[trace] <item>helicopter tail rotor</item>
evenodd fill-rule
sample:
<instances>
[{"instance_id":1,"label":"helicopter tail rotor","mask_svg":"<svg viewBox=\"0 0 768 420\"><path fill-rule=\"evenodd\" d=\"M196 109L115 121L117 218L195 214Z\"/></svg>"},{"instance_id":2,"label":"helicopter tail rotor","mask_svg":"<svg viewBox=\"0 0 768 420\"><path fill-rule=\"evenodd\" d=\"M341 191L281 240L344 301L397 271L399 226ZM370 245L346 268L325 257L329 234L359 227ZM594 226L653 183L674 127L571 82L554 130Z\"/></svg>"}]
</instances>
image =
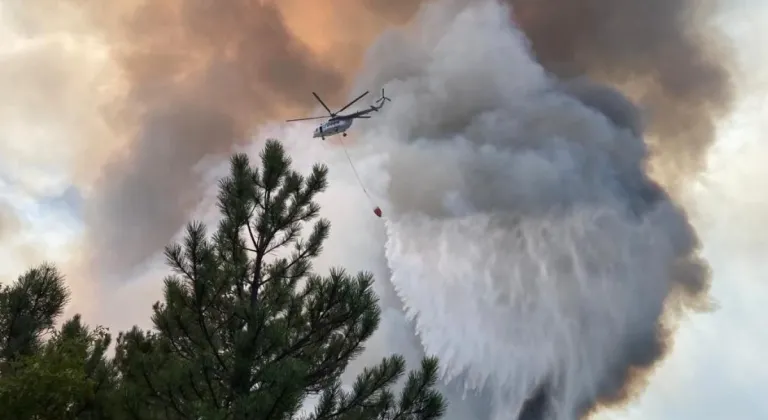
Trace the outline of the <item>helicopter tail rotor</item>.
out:
<instances>
[{"instance_id":1,"label":"helicopter tail rotor","mask_svg":"<svg viewBox=\"0 0 768 420\"><path fill-rule=\"evenodd\" d=\"M391 102L391 99L385 96L385 92L383 87L381 90L381 96L378 101L379 102L383 104L384 102L389 101Z\"/></svg>"}]
</instances>

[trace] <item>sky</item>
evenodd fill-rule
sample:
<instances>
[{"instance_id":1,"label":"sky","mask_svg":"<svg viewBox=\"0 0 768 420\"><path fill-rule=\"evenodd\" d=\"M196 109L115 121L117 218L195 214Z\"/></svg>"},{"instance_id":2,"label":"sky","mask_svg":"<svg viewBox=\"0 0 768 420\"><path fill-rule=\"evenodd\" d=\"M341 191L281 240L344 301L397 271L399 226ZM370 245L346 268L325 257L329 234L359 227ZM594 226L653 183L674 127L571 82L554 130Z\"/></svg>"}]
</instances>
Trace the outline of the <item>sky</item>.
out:
<instances>
[{"instance_id":1,"label":"sky","mask_svg":"<svg viewBox=\"0 0 768 420\"><path fill-rule=\"evenodd\" d=\"M759 395L759 389L768 384L768 367L762 360L763 349L768 342L768 331L763 327L764 315L761 309L768 299L768 286L764 278L768 265L764 257L768 251L768 238L765 234L768 194L757 185L767 175L764 161L768 153L765 116L768 111L768 78L765 71L768 61L752 52L768 42L768 36L759 23L761 17L768 16L768 3L747 0L733 3L732 8L721 15L722 25L734 41L738 49L743 71L738 81L741 98L732 115L721 122L718 131L718 143L710 152L710 169L693 189L693 195L699 209L696 220L704 245L704 251L713 268L713 292L719 307L716 313L694 316L683 325L676 339L676 349L658 372L650 389L631 418L696 418L719 419L736 418L755 419L768 417L768 406Z\"/></svg>"},{"instance_id":2,"label":"sky","mask_svg":"<svg viewBox=\"0 0 768 420\"><path fill-rule=\"evenodd\" d=\"M121 283L95 281L93 268L83 263L95 232L87 232L87 196L101 181L110 156L126 152L125 134L108 121L108 111L124 93L120 82L125 76L110 58L102 37L92 31L72 31L73 22L81 19L78 10L62 6L44 29L33 19L18 19L18 2L1 0L0 13L0 88L9 94L0 101L0 282L9 282L27 268L44 260L55 261L65 272L74 294L69 313L82 312L89 322L104 324L116 330L147 322L151 304L159 297L159 280L165 272L162 266L149 265L132 279ZM768 59L754 52L764 50L768 36L759 23L768 21L768 3L758 0L733 0L718 16L739 54L738 101L733 113L719 122L716 145L709 151L708 169L686 189L686 202L703 242L704 253L713 268L713 295L718 306L715 313L692 315L681 321L673 351L656 371L642 397L628 407L600 415L607 419L768 419L768 404L761 392L768 383L768 367L760 356L768 343L768 331L763 327L762 308L768 304L768 283L763 278L768 269L768 236L760 235L768 226L768 192L760 186L768 174L764 161L768 156L766 113L768 109ZM215 165L219 159L191 163L200 173Z\"/></svg>"},{"instance_id":3,"label":"sky","mask_svg":"<svg viewBox=\"0 0 768 420\"><path fill-rule=\"evenodd\" d=\"M764 233L766 226L765 210L768 205L768 193L757 185L767 175L764 161L768 154L765 116L768 111L768 78L765 71L768 61L752 52L768 42L768 37L759 23L759 17L768 15L768 3L747 0L733 3L721 16L721 23L738 48L742 71L738 79L740 99L732 115L720 122L718 129L718 142L710 153L708 170L691 190L692 198L698 209L695 220L704 245L704 253L711 264L713 272L713 292L718 308L715 313L692 316L684 322L675 339L675 349L657 371L647 392L628 412L619 413L616 418L640 419L645 418L756 419L768 417L768 406L759 394L768 382L768 367L762 360L763 350L768 342L768 332L764 327L762 308L768 300L768 285L764 279L768 264L764 257L768 251L768 237Z\"/></svg>"}]
</instances>

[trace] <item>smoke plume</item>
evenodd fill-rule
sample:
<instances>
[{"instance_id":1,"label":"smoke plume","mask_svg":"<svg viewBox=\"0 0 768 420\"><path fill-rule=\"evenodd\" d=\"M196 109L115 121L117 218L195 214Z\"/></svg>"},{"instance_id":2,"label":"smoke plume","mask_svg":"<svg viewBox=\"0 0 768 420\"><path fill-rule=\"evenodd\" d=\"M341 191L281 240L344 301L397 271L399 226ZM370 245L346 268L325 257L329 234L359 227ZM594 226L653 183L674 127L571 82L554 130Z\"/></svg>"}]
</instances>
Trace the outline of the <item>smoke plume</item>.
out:
<instances>
[{"instance_id":1,"label":"smoke plume","mask_svg":"<svg viewBox=\"0 0 768 420\"><path fill-rule=\"evenodd\" d=\"M127 149L114 157L104 170L87 210L94 248L100 252L99 261L112 272L123 273L163 246L184 222L201 196L201 178L195 164L204 159L227 154L233 145L245 142L247 129L260 122L298 115L316 106L309 92L316 91L335 104L359 67L363 53L384 27L409 21L424 1L307 1L299 0L219 3L190 0L165 0L126 3L89 8L93 26L99 27L113 48L129 88L127 101L122 102L120 121L130 128ZM671 175L666 181L697 170L712 138L713 118L727 108L730 93L727 73L719 62L723 52L704 47L705 10L695 15L691 0L641 2L636 0L571 2L510 0L515 16L530 39L535 56L549 70L560 76L588 75L592 80L615 84L650 109L651 135L662 152L655 158ZM445 13L477 0L455 0Z\"/></svg>"},{"instance_id":2,"label":"smoke plume","mask_svg":"<svg viewBox=\"0 0 768 420\"><path fill-rule=\"evenodd\" d=\"M163 247L186 221L190 211L198 203L201 193L201 174L195 165L205 158L214 158L228 153L234 145L247 140L246 131L256 123L315 105L310 93L313 89L332 99L343 87L343 79L337 72L318 62L313 54L286 29L282 15L272 3L247 1L213 2L170 0L146 2L138 8L125 26L110 29L113 45L121 46L117 53L130 87L124 118L134 118L136 122L135 136L127 153L113 161L105 170L89 207L89 219L94 247L99 253L98 262L112 272L124 273Z\"/></svg>"},{"instance_id":3,"label":"smoke plume","mask_svg":"<svg viewBox=\"0 0 768 420\"><path fill-rule=\"evenodd\" d=\"M350 269L371 269L385 257L387 267L376 269L383 286L391 268L391 282L414 322L423 349L442 358L450 385L484 392L472 414L484 418L571 419L602 405L623 401L641 389L644 375L663 356L668 344L661 317L704 302L708 286L707 267L696 255L697 239L684 214L644 172L650 143L654 160L674 169L664 184L697 171L713 135L713 120L728 109L731 97L727 53L705 23L709 13L692 0L610 1L506 0L513 10L485 0L446 0L429 4L403 32L387 32L369 49L383 27L409 22L423 2L372 0L197 1L193 0L131 1L93 4L33 0L12 5L24 30L82 36L97 45L107 44L121 76L84 73L85 64L104 62L81 51L74 57L66 41L30 48L29 62L4 67L9 93L24 75L36 88L23 109L44 110L35 116L72 123L49 130L78 142L77 146L35 147L34 156L47 151L55 163L67 149L67 162L87 180L101 174L86 204L89 239L102 272L125 273L166 245L201 199L203 164L248 141L248 131L263 121L298 116L316 106L311 90L337 104L368 53L354 90L385 86L395 102L374 120L354 123L362 130L356 156L376 163L366 170L378 182L367 181L388 216L386 250L381 226L367 230L378 219L356 219L358 201L345 199L358 186L334 182L340 229L355 235L346 246ZM297 160L315 163L318 145L307 146L306 127L292 152ZM123 94L104 93L105 77L126 85ZM335 149L334 172L343 174L344 156ZM622 94L605 85L612 85L644 107L640 112ZM107 146L117 134L127 137Z\"/></svg>"},{"instance_id":4,"label":"smoke plume","mask_svg":"<svg viewBox=\"0 0 768 420\"><path fill-rule=\"evenodd\" d=\"M731 76L732 53L724 38L710 20L717 2L710 0L580 0L507 0L513 6L513 14L530 41L537 60L560 77L587 75L596 80L616 86L644 106L648 115L651 146L663 152L656 158L669 183L697 173L703 168L706 152L714 140L715 120L731 109L734 94Z\"/></svg>"},{"instance_id":5,"label":"smoke plume","mask_svg":"<svg viewBox=\"0 0 768 420\"><path fill-rule=\"evenodd\" d=\"M684 215L644 173L647 156L642 115L620 93L596 83L612 83L651 109L651 134L658 139L658 156L680 163L678 175L695 171L711 138L713 117L728 104L728 77L689 34L700 18L683 19L688 8L680 1L676 10L650 6L638 19L636 2L554 7L555 3L515 3L515 19L532 41L528 52L523 35L510 26L512 10L480 0L454 0L431 4L404 33L386 33L367 54L367 64L356 84L360 89L386 85L396 103L380 118L363 125L362 143L389 155L384 178L391 183L381 196L390 219L386 255L395 289L415 321L424 350L443 357L447 378L485 392L497 417L520 412L522 418L574 418L600 405L628 398L666 349L661 322L664 307L683 306L701 301L707 290L706 268L696 255L697 240ZM164 246L187 218L200 196L201 170L195 166L206 156L228 153L232 145L246 141L246 131L256 123L315 107L309 92L315 90L331 102L339 99L368 45L385 24L408 22L417 8L412 2L344 2L345 8L318 1L316 9L300 1L207 3L181 0L145 3L127 25L110 32L131 89L126 113L138 123L131 150L107 169L90 206L91 231L103 265L122 273ZM657 116L680 115L681 109L694 116L660 121ZM683 85L674 76L687 72L694 74ZM668 61L668 52L689 57L683 61ZM627 54L641 44L644 54ZM571 49L556 48L567 40Z\"/></svg>"},{"instance_id":6,"label":"smoke plume","mask_svg":"<svg viewBox=\"0 0 768 420\"><path fill-rule=\"evenodd\" d=\"M529 51L523 34L510 24L508 9L492 1L477 1L465 6L458 2L435 3L426 7L410 32L388 32L371 48L359 85L385 86L395 100L386 114L366 123L360 142L385 154L387 161L377 178L389 181L379 192L388 221L386 255L394 286L426 352L441 356L446 381L460 381L469 389L485 392L492 402L492 419L571 419L581 417L602 404L620 404L642 388L644 375L663 357L668 345L663 320L665 309L698 309L708 296L708 268L698 256L698 240L684 212L644 171L648 153L637 109L617 92L591 83L563 84L552 78Z\"/></svg>"},{"instance_id":7,"label":"smoke plume","mask_svg":"<svg viewBox=\"0 0 768 420\"><path fill-rule=\"evenodd\" d=\"M716 0L502 0L512 7L511 16L525 34L535 57L546 69L562 79L570 79L585 76L600 83L614 86L642 106L642 120L649 122L646 139L654 152L654 163L666 183L677 187L703 168L705 155L714 138L715 120L730 111L734 96L732 76L733 53L724 36L713 24L712 20L717 4ZM331 49L339 58L344 57L345 63L354 67L362 45L368 45L372 29L377 33L381 25L371 24L367 8L396 22L408 21L425 1L389 2L370 0L362 3L342 4L343 17L323 27L325 33L335 31L340 49ZM449 15L459 6L483 0L453 0L451 6L444 6L444 13ZM302 20L302 27L318 26L316 18ZM293 9L307 8L306 3ZM337 14L339 8L328 7ZM286 2L298 4L300 0Z\"/></svg>"}]
</instances>

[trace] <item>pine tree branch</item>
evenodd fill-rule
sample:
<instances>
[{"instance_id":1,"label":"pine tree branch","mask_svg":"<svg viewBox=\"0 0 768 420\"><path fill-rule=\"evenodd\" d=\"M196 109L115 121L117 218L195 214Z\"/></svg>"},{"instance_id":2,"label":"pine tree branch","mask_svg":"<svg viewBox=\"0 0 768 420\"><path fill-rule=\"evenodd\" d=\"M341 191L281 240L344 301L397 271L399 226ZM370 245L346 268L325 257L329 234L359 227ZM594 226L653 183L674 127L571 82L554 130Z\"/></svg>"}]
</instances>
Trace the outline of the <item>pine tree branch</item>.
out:
<instances>
[{"instance_id":1,"label":"pine tree branch","mask_svg":"<svg viewBox=\"0 0 768 420\"><path fill-rule=\"evenodd\" d=\"M312 250L308 248L301 252L293 258L291 262L286 265L281 271L281 276L269 277L260 284L263 286L273 281L283 279L293 279L287 274L293 266L294 267L299 261L303 261L310 254Z\"/></svg>"},{"instance_id":2,"label":"pine tree branch","mask_svg":"<svg viewBox=\"0 0 768 420\"><path fill-rule=\"evenodd\" d=\"M178 245L171 247L167 247L165 252L166 258L170 261L172 266L174 270L180 273L185 277L191 282L195 281L193 274L186 269L186 263L182 260L181 249Z\"/></svg>"},{"instance_id":3,"label":"pine tree branch","mask_svg":"<svg viewBox=\"0 0 768 420\"><path fill-rule=\"evenodd\" d=\"M13 339L13 335L19 315L20 315L18 306L16 306L10 314L10 319L9 326L6 332L5 343L3 350L5 351L4 357L5 361L8 362L12 361L16 352L11 345L11 340Z\"/></svg>"},{"instance_id":4,"label":"pine tree branch","mask_svg":"<svg viewBox=\"0 0 768 420\"><path fill-rule=\"evenodd\" d=\"M213 344L211 335L208 332L208 330L203 320L199 320L199 324L201 328L205 339L211 350L216 356L217 360L224 371L227 371L226 365L222 359L219 354L219 348Z\"/></svg>"},{"instance_id":5,"label":"pine tree branch","mask_svg":"<svg viewBox=\"0 0 768 420\"><path fill-rule=\"evenodd\" d=\"M422 418L435 418L439 417L443 414L445 407L444 401L437 393L427 391L436 384L437 376L438 362L437 358L431 357L423 359L421 363L421 369L418 373L414 372L410 374L405 387L402 392L400 404L398 411L392 420L408 419L413 417Z\"/></svg>"},{"instance_id":6,"label":"pine tree branch","mask_svg":"<svg viewBox=\"0 0 768 420\"><path fill-rule=\"evenodd\" d=\"M93 398L96 399L102 387L107 381L106 375L99 375L101 376L98 380L94 380L92 372L86 372L86 379L95 382L95 385L93 389ZM94 399L88 399L75 414L74 417L77 418L83 413L87 410L93 408L94 404Z\"/></svg>"},{"instance_id":7,"label":"pine tree branch","mask_svg":"<svg viewBox=\"0 0 768 420\"><path fill-rule=\"evenodd\" d=\"M338 365L340 363L350 359L353 354L358 350L364 341L365 340L361 338L354 341L348 349L339 354L339 356L333 359L329 359L326 355L326 359L321 363L319 367L307 375L310 383L314 384L318 382L319 378L328 377L333 373L334 369L327 367L329 366Z\"/></svg>"},{"instance_id":8,"label":"pine tree branch","mask_svg":"<svg viewBox=\"0 0 768 420\"><path fill-rule=\"evenodd\" d=\"M389 359L385 359L380 365L373 369L366 369L357 379L355 385L355 393L352 399L345 401L334 411L326 412L324 416L316 416L312 420L328 420L340 417L358 408L373 408L374 404L367 404L366 401L378 393L386 390L386 387L394 382L402 375L404 367L404 361L400 358L393 358Z\"/></svg>"},{"instance_id":9,"label":"pine tree branch","mask_svg":"<svg viewBox=\"0 0 768 420\"><path fill-rule=\"evenodd\" d=\"M204 316L204 312L202 312L202 308L200 308L201 311L198 318L198 323L203 333L203 335L209 346L212 353L214 353L215 357L219 364L222 370L222 373L227 372L227 368L225 363L221 357L219 353L219 348L214 345L212 336L209 333L206 325L203 318Z\"/></svg>"},{"instance_id":10,"label":"pine tree branch","mask_svg":"<svg viewBox=\"0 0 768 420\"><path fill-rule=\"evenodd\" d=\"M285 350L278 356L266 363L276 364L295 354L300 352L300 350L311 345L320 344L326 337L322 334L318 334L317 331L325 331L325 325L322 329L316 326L312 326L307 334L295 342L292 346ZM333 305L328 305L321 312L317 318L322 318ZM264 354L270 354L273 350L275 346L271 346L264 351ZM259 382L259 375L257 374L253 379L251 386L255 383ZM316 336L315 340L312 340L313 336ZM347 321L343 320L342 324Z\"/></svg>"},{"instance_id":11,"label":"pine tree branch","mask_svg":"<svg viewBox=\"0 0 768 420\"><path fill-rule=\"evenodd\" d=\"M255 307L258 299L258 290L263 285L261 281L262 273L262 263L264 257L279 246L274 247L270 247L271 242L273 241L276 234L285 230L292 224L301 222L303 218L296 220L301 206L296 205L286 217L282 223L271 229L269 233L260 234L258 242L255 239L249 224L248 229L252 240L256 246L256 265L251 286L251 301L252 307ZM267 191L266 195L264 217L269 214L266 205L269 201L269 194ZM282 246L296 238L288 236Z\"/></svg>"},{"instance_id":12,"label":"pine tree branch","mask_svg":"<svg viewBox=\"0 0 768 420\"><path fill-rule=\"evenodd\" d=\"M271 361L271 363L277 363L292 355L300 352L304 348L321 343L327 338L322 334L318 334L317 331L324 331L332 325L319 324L312 326L309 332L281 354ZM360 339L355 341L348 351L344 353L347 357L354 352L364 340ZM355 315L350 312L343 318L332 324L343 325L349 322ZM322 377L322 371L325 367L321 366L311 375L307 375L309 379L313 376ZM322 318L333 305L328 305L320 314L318 318ZM315 385L317 379L312 378L309 385ZM343 357L338 360L345 360Z\"/></svg>"},{"instance_id":13,"label":"pine tree branch","mask_svg":"<svg viewBox=\"0 0 768 420\"><path fill-rule=\"evenodd\" d=\"M173 393L171 389L169 384L166 384L166 393L168 397L169 402L171 403L171 407L183 418L189 418L181 409L178 405L173 395Z\"/></svg>"},{"instance_id":14,"label":"pine tree branch","mask_svg":"<svg viewBox=\"0 0 768 420\"><path fill-rule=\"evenodd\" d=\"M219 398L214 391L208 369L203 369L204 377L204 378L215 405L217 409L221 409L221 406L219 402Z\"/></svg>"},{"instance_id":15,"label":"pine tree branch","mask_svg":"<svg viewBox=\"0 0 768 420\"><path fill-rule=\"evenodd\" d=\"M180 400L183 402L191 401L192 399L190 398L185 390L186 387L184 386L183 379L179 379L180 384L175 384L173 385L178 385L177 387L178 391L177 391L180 396ZM171 392L171 388L170 384L166 384L167 391L170 397L172 390Z\"/></svg>"},{"instance_id":16,"label":"pine tree branch","mask_svg":"<svg viewBox=\"0 0 768 420\"><path fill-rule=\"evenodd\" d=\"M142 366L141 371L142 377L152 393L153 393L155 398L163 401L164 399L162 395L154 386L145 368ZM168 401L170 405L177 413L183 417L185 417L183 412L179 409L173 398L172 399L172 395ZM167 410L169 404L165 404L166 410Z\"/></svg>"},{"instance_id":17,"label":"pine tree branch","mask_svg":"<svg viewBox=\"0 0 768 420\"><path fill-rule=\"evenodd\" d=\"M144 420L140 414L138 412L135 407L131 406L127 406L129 407L123 407L129 417L134 420Z\"/></svg>"},{"instance_id":18,"label":"pine tree branch","mask_svg":"<svg viewBox=\"0 0 768 420\"><path fill-rule=\"evenodd\" d=\"M197 344L193 338L191 333L185 325L182 319L180 314L178 312L174 312L172 318L175 322L177 326L186 337L189 341L192 346ZM192 360L194 352L191 348L184 349L189 355L189 360ZM173 335L168 334L169 337Z\"/></svg>"},{"instance_id":19,"label":"pine tree branch","mask_svg":"<svg viewBox=\"0 0 768 420\"><path fill-rule=\"evenodd\" d=\"M283 247L292 241L296 239L296 238L295 234L291 235L287 235L280 241L270 247L266 250L264 252L265 254L269 254L279 248Z\"/></svg>"},{"instance_id":20,"label":"pine tree branch","mask_svg":"<svg viewBox=\"0 0 768 420\"><path fill-rule=\"evenodd\" d=\"M169 335L168 340L169 343L172 347L176 354L177 354L184 359L188 361L192 361L191 356L188 355L186 351L182 349L173 337Z\"/></svg>"},{"instance_id":21,"label":"pine tree branch","mask_svg":"<svg viewBox=\"0 0 768 420\"><path fill-rule=\"evenodd\" d=\"M250 223L246 223L247 230L249 234L251 240L255 248L251 251L258 253L258 249L259 247L258 242L255 237L255 235L251 226ZM243 247L249 250L251 250L249 248L245 247Z\"/></svg>"},{"instance_id":22,"label":"pine tree branch","mask_svg":"<svg viewBox=\"0 0 768 420\"><path fill-rule=\"evenodd\" d=\"M197 388L195 384L195 380L191 370L187 370L187 374L190 385L190 386L198 399L205 402L205 398ZM215 397L214 400L215 402Z\"/></svg>"},{"instance_id":23,"label":"pine tree branch","mask_svg":"<svg viewBox=\"0 0 768 420\"><path fill-rule=\"evenodd\" d=\"M201 302L197 298L193 308L186 299L182 299L183 306L196 314L197 322L203 336L205 342L211 350L220 366L222 373L227 372L227 368L226 364L218 352L218 347L214 345L212 337L207 328L204 318L205 315L200 306ZM172 317L178 327L193 345L199 345L193 337L193 335L186 326L186 324L179 313L175 311ZM170 343L179 354L187 360L192 361L194 352L188 348L182 351L180 344L174 339L174 335L169 331L167 335Z\"/></svg>"},{"instance_id":24,"label":"pine tree branch","mask_svg":"<svg viewBox=\"0 0 768 420\"><path fill-rule=\"evenodd\" d=\"M227 288L227 283L222 281L217 287L214 291L213 296L219 299L223 293L225 288ZM223 315L222 311L213 304L214 299L212 299L211 305L207 305L200 308L200 312L204 313L208 311L212 308L217 311L218 315ZM218 327L214 332L218 331Z\"/></svg>"},{"instance_id":25,"label":"pine tree branch","mask_svg":"<svg viewBox=\"0 0 768 420\"><path fill-rule=\"evenodd\" d=\"M279 395L274 400L272 405L264 419L272 419L274 414L275 414L279 406L279 403L285 398L286 394L286 387L284 385Z\"/></svg>"},{"instance_id":26,"label":"pine tree branch","mask_svg":"<svg viewBox=\"0 0 768 420\"><path fill-rule=\"evenodd\" d=\"M258 302L258 295L260 286L261 274L264 254L257 250L257 254L253 271L254 271L251 286L250 304L252 310L255 310Z\"/></svg>"}]
</instances>

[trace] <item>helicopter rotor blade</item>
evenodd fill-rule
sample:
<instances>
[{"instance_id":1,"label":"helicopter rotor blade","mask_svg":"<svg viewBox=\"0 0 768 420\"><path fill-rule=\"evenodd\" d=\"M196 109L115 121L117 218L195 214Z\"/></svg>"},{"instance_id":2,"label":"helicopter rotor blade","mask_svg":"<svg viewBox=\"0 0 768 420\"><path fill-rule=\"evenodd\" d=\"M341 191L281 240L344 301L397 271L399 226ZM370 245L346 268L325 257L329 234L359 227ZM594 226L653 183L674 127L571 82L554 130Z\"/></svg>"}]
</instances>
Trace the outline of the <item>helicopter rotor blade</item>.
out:
<instances>
[{"instance_id":1,"label":"helicopter rotor blade","mask_svg":"<svg viewBox=\"0 0 768 420\"><path fill-rule=\"evenodd\" d=\"M312 93L315 97L326 110L331 116L334 116L337 115L333 113L321 99L315 92L312 92Z\"/></svg>"},{"instance_id":2,"label":"helicopter rotor blade","mask_svg":"<svg viewBox=\"0 0 768 420\"><path fill-rule=\"evenodd\" d=\"M342 112L361 99L369 93L369 91L367 91L365 92L353 100L345 106L338 111L337 111L336 115L337 114Z\"/></svg>"},{"instance_id":3,"label":"helicopter rotor blade","mask_svg":"<svg viewBox=\"0 0 768 420\"><path fill-rule=\"evenodd\" d=\"M302 121L309 120L322 119L326 119L330 118L326 116L323 116L319 117L309 117L305 118L291 119L285 121L287 122Z\"/></svg>"}]
</instances>

